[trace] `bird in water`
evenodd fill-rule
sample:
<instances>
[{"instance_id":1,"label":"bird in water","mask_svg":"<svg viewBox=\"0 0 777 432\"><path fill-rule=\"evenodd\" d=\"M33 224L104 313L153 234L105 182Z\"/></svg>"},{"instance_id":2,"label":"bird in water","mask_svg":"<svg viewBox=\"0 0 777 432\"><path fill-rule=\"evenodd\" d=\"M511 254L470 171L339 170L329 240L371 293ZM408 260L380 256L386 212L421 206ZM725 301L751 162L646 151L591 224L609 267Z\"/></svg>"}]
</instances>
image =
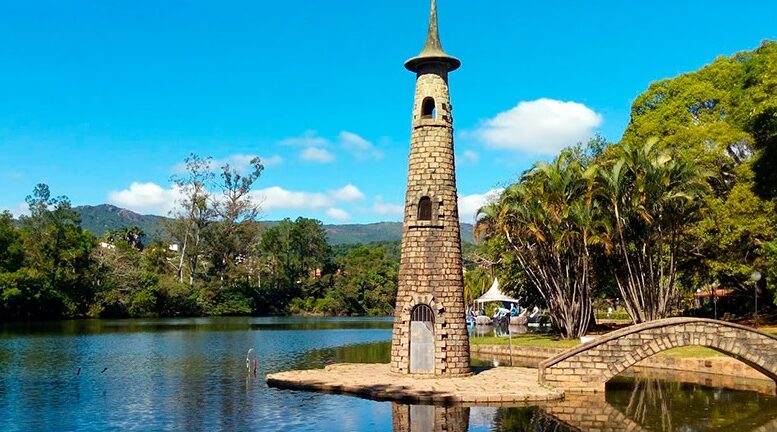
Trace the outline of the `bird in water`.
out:
<instances>
[{"instance_id":1,"label":"bird in water","mask_svg":"<svg viewBox=\"0 0 777 432\"><path fill-rule=\"evenodd\" d=\"M251 372L251 358L254 351L254 348L250 348L247 353L246 361L246 365L247 371L250 375Z\"/></svg>"}]
</instances>

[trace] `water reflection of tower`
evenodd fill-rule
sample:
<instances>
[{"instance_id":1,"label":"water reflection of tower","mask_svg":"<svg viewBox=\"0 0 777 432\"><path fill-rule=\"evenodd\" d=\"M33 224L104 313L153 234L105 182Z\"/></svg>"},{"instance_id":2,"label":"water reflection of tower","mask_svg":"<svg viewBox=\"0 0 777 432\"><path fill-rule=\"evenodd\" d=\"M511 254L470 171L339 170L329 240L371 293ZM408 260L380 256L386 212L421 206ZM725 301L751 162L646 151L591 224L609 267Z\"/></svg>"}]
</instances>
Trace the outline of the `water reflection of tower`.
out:
<instances>
[{"instance_id":1,"label":"water reflection of tower","mask_svg":"<svg viewBox=\"0 0 777 432\"><path fill-rule=\"evenodd\" d=\"M458 406L445 407L429 405L407 405L396 403L392 403L392 420L394 432L424 432L428 431L439 432L466 432L469 426L470 407Z\"/></svg>"}]
</instances>

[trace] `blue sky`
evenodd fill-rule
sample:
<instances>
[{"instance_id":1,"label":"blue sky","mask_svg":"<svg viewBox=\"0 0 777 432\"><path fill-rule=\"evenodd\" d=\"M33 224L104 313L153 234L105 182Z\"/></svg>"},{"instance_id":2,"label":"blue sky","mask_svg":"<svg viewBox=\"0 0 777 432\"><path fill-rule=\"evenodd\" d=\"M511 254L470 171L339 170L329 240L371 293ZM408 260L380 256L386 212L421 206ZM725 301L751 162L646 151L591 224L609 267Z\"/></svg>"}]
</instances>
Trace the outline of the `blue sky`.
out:
<instances>
[{"instance_id":1,"label":"blue sky","mask_svg":"<svg viewBox=\"0 0 777 432\"><path fill-rule=\"evenodd\" d=\"M25 197L39 181L49 184L54 194L69 196L74 205L111 203L143 213L167 214L176 196L168 181L185 156L191 152L239 165L254 154L267 161L267 169L256 187L263 202L265 220L304 215L328 222L358 223L402 219L414 76L401 65L422 48L428 16L428 0L359 1L355 0L241 1L68 1L0 0L0 207L19 213ZM717 57L755 48L765 39L777 39L777 1L722 2L630 1L489 1L439 0L441 37L446 50L464 63L450 78L456 129L457 174L463 219L468 220L488 192L513 180L536 160L549 158L560 146L580 140L597 131L617 141L627 124L630 102L653 81L696 69Z\"/></svg>"}]
</instances>

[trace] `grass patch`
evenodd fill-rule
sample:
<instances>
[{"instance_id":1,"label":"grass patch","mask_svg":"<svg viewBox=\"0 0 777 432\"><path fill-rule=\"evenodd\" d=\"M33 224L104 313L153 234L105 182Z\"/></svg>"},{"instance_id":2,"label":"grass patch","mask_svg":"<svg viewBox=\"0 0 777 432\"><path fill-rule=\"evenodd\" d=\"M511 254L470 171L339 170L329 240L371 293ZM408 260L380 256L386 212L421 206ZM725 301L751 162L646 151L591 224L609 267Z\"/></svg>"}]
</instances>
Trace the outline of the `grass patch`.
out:
<instances>
[{"instance_id":1,"label":"grass patch","mask_svg":"<svg viewBox=\"0 0 777 432\"><path fill-rule=\"evenodd\" d=\"M560 338L556 335L539 333L530 333L526 334L512 335L512 344L515 346L520 346L546 348L561 348L566 349L574 347L581 343L578 339L565 340ZM657 354L659 356L673 358L691 358L714 357L720 357L725 355L710 348L699 346L686 346L672 349L661 352ZM484 336L483 337L473 336L469 338L472 345L509 345L509 337ZM765 326L758 329L764 332L777 335L777 326Z\"/></svg>"},{"instance_id":2,"label":"grass patch","mask_svg":"<svg viewBox=\"0 0 777 432\"><path fill-rule=\"evenodd\" d=\"M579 340L565 340L553 335L539 334L525 334L521 335L513 335L512 342L514 346L521 346L545 348L561 348L565 349L572 348L580 344ZM686 346L667 350L657 354L658 356L674 358L687 358L720 357L725 355L710 348L699 346ZM485 337L471 337L470 340L473 345L508 345L510 340L506 337L500 337L489 336Z\"/></svg>"},{"instance_id":3,"label":"grass patch","mask_svg":"<svg viewBox=\"0 0 777 432\"><path fill-rule=\"evenodd\" d=\"M688 346L684 347L675 348L660 352L656 355L663 357L678 358L688 358L711 357L721 357L725 355L710 348L699 346Z\"/></svg>"},{"instance_id":4,"label":"grass patch","mask_svg":"<svg viewBox=\"0 0 777 432\"><path fill-rule=\"evenodd\" d=\"M608 317L606 312L597 312L595 315L596 320L607 320L626 321L630 322L630 316L624 311L615 311Z\"/></svg>"},{"instance_id":5,"label":"grass patch","mask_svg":"<svg viewBox=\"0 0 777 432\"><path fill-rule=\"evenodd\" d=\"M764 327L759 327L758 330L763 331L763 332L777 335L777 326L766 326Z\"/></svg>"},{"instance_id":6,"label":"grass patch","mask_svg":"<svg viewBox=\"0 0 777 432\"><path fill-rule=\"evenodd\" d=\"M558 336L538 333L532 333L528 334L512 335L512 344L516 346L524 346L548 348L571 348L580 344L579 340L574 339L570 340L560 339ZM488 336L482 337L472 336L469 341L474 345L508 345L510 342L508 337L502 337Z\"/></svg>"}]
</instances>

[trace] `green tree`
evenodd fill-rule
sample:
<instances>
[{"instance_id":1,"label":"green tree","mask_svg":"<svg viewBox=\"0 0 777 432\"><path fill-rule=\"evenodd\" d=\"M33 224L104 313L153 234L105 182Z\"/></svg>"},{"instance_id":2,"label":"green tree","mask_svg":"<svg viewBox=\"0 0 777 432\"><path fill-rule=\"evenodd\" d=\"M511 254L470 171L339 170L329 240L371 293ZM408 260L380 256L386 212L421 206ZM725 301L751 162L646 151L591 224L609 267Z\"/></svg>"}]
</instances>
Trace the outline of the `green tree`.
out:
<instances>
[{"instance_id":1,"label":"green tree","mask_svg":"<svg viewBox=\"0 0 777 432\"><path fill-rule=\"evenodd\" d=\"M688 229L693 238L693 247L690 251L689 264L682 267L687 276L693 278L691 283L696 287L704 287L718 280L722 286L746 290L750 289L750 274L755 269L765 270L770 266L763 259L761 249L768 243L777 237L777 214L774 202L761 199L753 193L753 173L748 162L735 169L737 181L725 196L708 195L705 199L705 205L708 210L700 221Z\"/></svg>"},{"instance_id":2,"label":"green tree","mask_svg":"<svg viewBox=\"0 0 777 432\"><path fill-rule=\"evenodd\" d=\"M3 288L5 303L11 317L24 318L52 318L81 316L85 314L93 293L93 263L90 252L97 242L94 237L80 227L80 218L71 208L69 200L65 197L52 198L47 184L39 184L26 199L31 215L20 217L20 232L24 250L23 266L13 273L7 273L0 284Z\"/></svg>"},{"instance_id":3,"label":"green tree","mask_svg":"<svg viewBox=\"0 0 777 432\"><path fill-rule=\"evenodd\" d=\"M110 243L123 242L133 248L140 250L143 248L143 240L146 235L142 229L136 226L131 226L108 231L103 237L103 241Z\"/></svg>"},{"instance_id":4,"label":"green tree","mask_svg":"<svg viewBox=\"0 0 777 432\"><path fill-rule=\"evenodd\" d=\"M6 211L0 214L0 272L12 272L16 271L22 266L24 257L23 246L19 229L15 226L12 215Z\"/></svg>"},{"instance_id":5,"label":"green tree","mask_svg":"<svg viewBox=\"0 0 777 432\"><path fill-rule=\"evenodd\" d=\"M465 304L470 305L479 297L488 290L494 280L485 268L480 267L464 272L464 296Z\"/></svg>"},{"instance_id":6,"label":"green tree","mask_svg":"<svg viewBox=\"0 0 777 432\"><path fill-rule=\"evenodd\" d=\"M678 297L677 284L678 266L683 258L683 242L687 237L686 226L701 219L702 202L708 190L707 175L683 155L660 150L653 139L638 147L623 143L615 147L612 156L599 170L594 189L602 215L603 232L609 240L605 244L615 279L626 308L633 321L637 323L667 317Z\"/></svg>"},{"instance_id":7,"label":"green tree","mask_svg":"<svg viewBox=\"0 0 777 432\"><path fill-rule=\"evenodd\" d=\"M210 204L211 194L208 188L212 182L214 175L211 169L212 162L211 158L202 158L195 154L191 154L184 160L186 169L184 174L172 178L176 190L181 193L181 197L173 214L174 218L166 223L166 228L171 237L177 242L179 249L179 256L177 270L178 281L182 283L188 270L189 287L194 287L194 282L199 269L199 264L204 248L204 232L212 221L213 216Z\"/></svg>"},{"instance_id":8,"label":"green tree","mask_svg":"<svg viewBox=\"0 0 777 432\"><path fill-rule=\"evenodd\" d=\"M330 263L331 249L328 243L326 233L320 221L300 217L293 221L285 219L263 233L259 246L259 254L264 263L261 267L262 284L258 289L258 310L263 312L284 311L293 297L321 297L323 293L321 286L315 283L318 274L325 274Z\"/></svg>"},{"instance_id":9,"label":"green tree","mask_svg":"<svg viewBox=\"0 0 777 432\"><path fill-rule=\"evenodd\" d=\"M763 270L767 264L759 259L769 255L763 248L774 239L773 204L769 202L777 196L777 97L777 42L766 41L757 49L719 58L697 71L654 83L633 104L630 124L623 137L623 142L636 147L652 138L659 138L657 146L672 151L686 159L695 161L702 170L712 174L708 179L713 193L705 196L706 215L695 224L687 224L691 237L681 264L682 280L690 291L707 287L716 279L726 286L745 288L749 285L749 273L756 268Z\"/></svg>"},{"instance_id":10,"label":"green tree","mask_svg":"<svg viewBox=\"0 0 777 432\"><path fill-rule=\"evenodd\" d=\"M741 64L734 58L721 57L711 64L695 72L652 83L647 91L636 98L631 109L631 119L622 139L623 144L636 148L653 139L660 139L656 145L663 149L679 152L688 159L696 161L701 169L712 174L714 179L720 180L720 184L713 184L718 191L726 191L734 177L733 170L753 153L753 141L751 136L732 120L732 112L738 108L731 91L740 79L742 72Z\"/></svg>"},{"instance_id":11,"label":"green tree","mask_svg":"<svg viewBox=\"0 0 777 432\"><path fill-rule=\"evenodd\" d=\"M392 315L397 289L397 278L398 266L396 262L387 257L382 247L372 247L362 246L351 250L346 256L341 259L338 266L340 270L333 288L326 294L327 298L335 300L339 307L336 314L379 315Z\"/></svg>"},{"instance_id":12,"label":"green tree","mask_svg":"<svg viewBox=\"0 0 777 432\"><path fill-rule=\"evenodd\" d=\"M214 200L213 207L213 213L218 222L213 223L206 232L206 245L210 258L212 271L217 275L222 286L229 284L229 275L238 276L237 268L239 261L245 262L257 246L260 230L257 220L260 209L250 194L252 187L259 177L264 168L258 157L252 159L249 164L250 172L244 175L228 165L224 165L221 169L219 188L221 192L220 198Z\"/></svg>"},{"instance_id":13,"label":"green tree","mask_svg":"<svg viewBox=\"0 0 777 432\"><path fill-rule=\"evenodd\" d=\"M497 202L480 210L481 217L476 232L487 240L499 239L509 246L509 252L519 265L527 282L540 294L548 308L552 321L565 338L575 338L584 335L593 319L591 275L591 247L600 241L595 228L596 211L589 198L593 171L582 165L573 152L566 150L551 163L538 163L521 178L520 182L507 188Z\"/></svg>"},{"instance_id":14,"label":"green tree","mask_svg":"<svg viewBox=\"0 0 777 432\"><path fill-rule=\"evenodd\" d=\"M734 56L742 70L742 75L733 91L733 98L738 106L732 116L734 121L741 126L743 130L750 134L757 152L753 167L755 173L754 189L760 197L772 200L777 198L777 96L777 41L766 41L757 49L751 52L740 53Z\"/></svg>"},{"instance_id":15,"label":"green tree","mask_svg":"<svg viewBox=\"0 0 777 432\"><path fill-rule=\"evenodd\" d=\"M104 243L94 249L93 254L94 259L97 263L97 285L94 301L89 310L90 316L109 317L120 317L133 316L138 317L158 315L157 304L159 275L143 268L141 251L135 247L132 240L126 241L122 235L119 240L112 243Z\"/></svg>"}]
</instances>

